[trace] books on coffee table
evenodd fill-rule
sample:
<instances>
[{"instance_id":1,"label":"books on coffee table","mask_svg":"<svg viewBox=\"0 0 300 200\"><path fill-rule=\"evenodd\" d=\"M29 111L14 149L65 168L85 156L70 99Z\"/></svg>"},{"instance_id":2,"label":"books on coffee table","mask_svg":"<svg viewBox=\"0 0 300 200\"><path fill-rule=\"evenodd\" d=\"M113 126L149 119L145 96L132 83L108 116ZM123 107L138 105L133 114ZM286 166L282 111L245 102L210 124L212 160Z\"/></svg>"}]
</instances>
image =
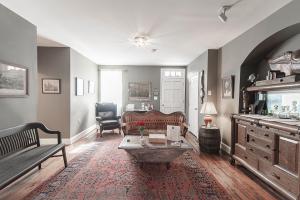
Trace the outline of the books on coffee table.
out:
<instances>
[{"instance_id":1,"label":"books on coffee table","mask_svg":"<svg viewBox=\"0 0 300 200\"><path fill-rule=\"evenodd\" d=\"M165 134L149 134L149 143L160 144L165 144L167 142L167 138L166 138Z\"/></svg>"}]
</instances>

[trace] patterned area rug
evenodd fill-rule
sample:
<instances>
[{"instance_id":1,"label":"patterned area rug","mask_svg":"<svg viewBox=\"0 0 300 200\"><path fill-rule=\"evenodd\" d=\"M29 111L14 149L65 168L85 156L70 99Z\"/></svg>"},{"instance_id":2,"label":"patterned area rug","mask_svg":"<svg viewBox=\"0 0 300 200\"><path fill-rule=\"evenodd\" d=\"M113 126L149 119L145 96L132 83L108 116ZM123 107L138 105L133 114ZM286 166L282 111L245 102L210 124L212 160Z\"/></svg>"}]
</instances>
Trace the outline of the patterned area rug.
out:
<instances>
[{"instance_id":1,"label":"patterned area rug","mask_svg":"<svg viewBox=\"0 0 300 200\"><path fill-rule=\"evenodd\" d=\"M175 160L171 163L171 167L168 171L165 165L147 164L141 169L135 159L123 150L117 148L122 138L120 135L106 135L102 138L100 138L89 146L84 152L70 162L68 167L60 173L44 183L29 195L26 199L31 199L38 200L42 199L69 200L81 199L96 200L125 200L123 199L133 200L148 199L146 200L159 199L169 199L176 200L186 199L193 200L197 199L210 200L231 199L224 189L215 179L196 159L200 159L193 151L187 152Z\"/></svg>"}]
</instances>

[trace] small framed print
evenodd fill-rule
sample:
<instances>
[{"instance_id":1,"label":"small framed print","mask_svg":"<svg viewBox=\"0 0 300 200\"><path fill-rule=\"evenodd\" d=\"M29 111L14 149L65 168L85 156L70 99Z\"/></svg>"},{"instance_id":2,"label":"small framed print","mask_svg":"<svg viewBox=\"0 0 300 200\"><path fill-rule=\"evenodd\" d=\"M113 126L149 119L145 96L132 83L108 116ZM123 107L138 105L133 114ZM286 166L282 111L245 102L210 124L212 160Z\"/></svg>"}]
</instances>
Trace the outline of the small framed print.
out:
<instances>
[{"instance_id":1,"label":"small framed print","mask_svg":"<svg viewBox=\"0 0 300 200\"><path fill-rule=\"evenodd\" d=\"M76 83L76 90L75 92L76 96L84 96L84 80L80 78L76 77L75 81Z\"/></svg>"},{"instance_id":2,"label":"small framed print","mask_svg":"<svg viewBox=\"0 0 300 200\"><path fill-rule=\"evenodd\" d=\"M61 92L61 83L60 85L61 80L59 79L51 79L45 78L43 79L42 80L42 93L45 94L60 94Z\"/></svg>"},{"instance_id":3,"label":"small framed print","mask_svg":"<svg viewBox=\"0 0 300 200\"><path fill-rule=\"evenodd\" d=\"M234 98L234 78L235 78L232 74L232 76L222 78L222 97L225 98Z\"/></svg>"},{"instance_id":4,"label":"small framed print","mask_svg":"<svg viewBox=\"0 0 300 200\"><path fill-rule=\"evenodd\" d=\"M95 85L94 81L88 81L88 93L90 94L94 94L95 92Z\"/></svg>"}]
</instances>

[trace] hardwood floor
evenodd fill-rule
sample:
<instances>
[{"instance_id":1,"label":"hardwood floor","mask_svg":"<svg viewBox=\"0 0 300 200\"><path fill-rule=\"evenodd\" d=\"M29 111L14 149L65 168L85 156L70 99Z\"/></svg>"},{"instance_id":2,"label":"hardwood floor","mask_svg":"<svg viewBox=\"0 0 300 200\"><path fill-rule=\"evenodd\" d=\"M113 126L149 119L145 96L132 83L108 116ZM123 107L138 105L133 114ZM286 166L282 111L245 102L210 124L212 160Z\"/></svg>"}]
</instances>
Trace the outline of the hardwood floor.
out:
<instances>
[{"instance_id":1,"label":"hardwood floor","mask_svg":"<svg viewBox=\"0 0 300 200\"><path fill-rule=\"evenodd\" d=\"M231 195L233 199L250 200L275 200L280 198L271 194L262 182L257 179L252 179L243 168L231 165L228 161L228 156L224 155L211 155L202 153L198 153L201 159L201 164L207 168L217 180L227 191ZM62 157L52 158L42 164L42 170L36 169L19 180L4 189L0 193L0 200L17 200L22 199L46 180L60 172L64 168ZM71 161L75 157L85 150L85 148L95 140L97 134L93 133L88 136L73 144L67 147L67 151L68 161ZM191 135L187 135L187 139L194 145L198 145L197 144Z\"/></svg>"}]
</instances>

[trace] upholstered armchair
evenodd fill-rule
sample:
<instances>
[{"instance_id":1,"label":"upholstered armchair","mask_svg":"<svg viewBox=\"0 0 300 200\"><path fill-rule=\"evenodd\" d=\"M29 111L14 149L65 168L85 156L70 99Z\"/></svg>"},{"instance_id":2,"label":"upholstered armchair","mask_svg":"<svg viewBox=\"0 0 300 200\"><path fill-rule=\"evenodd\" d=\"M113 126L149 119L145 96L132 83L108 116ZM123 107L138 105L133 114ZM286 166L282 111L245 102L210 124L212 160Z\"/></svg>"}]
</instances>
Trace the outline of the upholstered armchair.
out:
<instances>
[{"instance_id":1,"label":"upholstered armchair","mask_svg":"<svg viewBox=\"0 0 300 200\"><path fill-rule=\"evenodd\" d=\"M120 119L120 116L117 116L117 105L112 103L96 103L95 108L96 120L99 126L99 129L100 137L102 137L102 134L103 130L110 130L119 129L119 133L121 133L121 127L119 119Z\"/></svg>"}]
</instances>

